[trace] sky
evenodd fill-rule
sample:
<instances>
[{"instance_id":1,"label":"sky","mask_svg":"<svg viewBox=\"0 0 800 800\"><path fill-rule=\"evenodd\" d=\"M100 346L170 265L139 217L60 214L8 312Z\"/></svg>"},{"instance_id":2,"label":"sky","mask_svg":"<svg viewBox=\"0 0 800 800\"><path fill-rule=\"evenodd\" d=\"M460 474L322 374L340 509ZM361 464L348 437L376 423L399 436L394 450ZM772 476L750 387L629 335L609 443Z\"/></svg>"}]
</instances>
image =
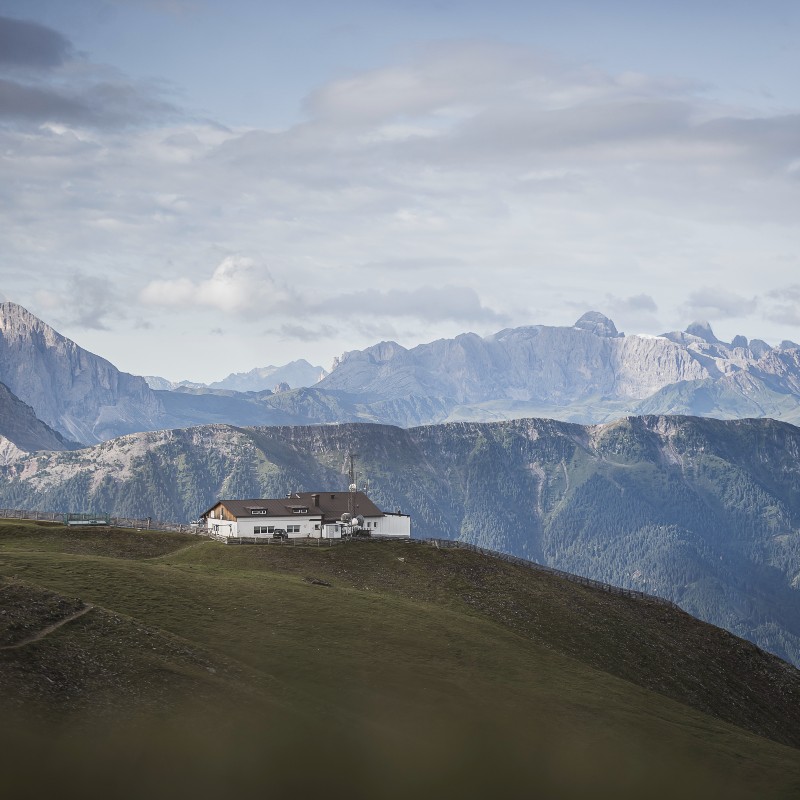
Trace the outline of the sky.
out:
<instances>
[{"instance_id":1,"label":"sky","mask_svg":"<svg viewBox=\"0 0 800 800\"><path fill-rule=\"evenodd\" d=\"M82 346L131 373L209 382L237 372L302 358L329 368L334 357L388 339L409 346L469 331L484 335L521 324L571 325L587 309L602 311L627 333L657 334L708 319L719 338L800 339L800 4L792 0L603 1L307 0L0 0L0 299L21 304Z\"/></svg>"}]
</instances>

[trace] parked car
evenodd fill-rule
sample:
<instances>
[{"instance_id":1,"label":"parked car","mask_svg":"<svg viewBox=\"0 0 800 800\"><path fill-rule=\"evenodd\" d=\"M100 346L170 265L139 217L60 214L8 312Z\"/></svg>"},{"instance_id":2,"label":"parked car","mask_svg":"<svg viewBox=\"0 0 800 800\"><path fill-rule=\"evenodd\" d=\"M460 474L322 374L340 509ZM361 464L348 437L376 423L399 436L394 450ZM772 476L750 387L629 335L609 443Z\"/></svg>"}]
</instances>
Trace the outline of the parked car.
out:
<instances>
[{"instance_id":1,"label":"parked car","mask_svg":"<svg viewBox=\"0 0 800 800\"><path fill-rule=\"evenodd\" d=\"M272 535L272 539L288 539L288 533L283 529L275 529Z\"/></svg>"}]
</instances>

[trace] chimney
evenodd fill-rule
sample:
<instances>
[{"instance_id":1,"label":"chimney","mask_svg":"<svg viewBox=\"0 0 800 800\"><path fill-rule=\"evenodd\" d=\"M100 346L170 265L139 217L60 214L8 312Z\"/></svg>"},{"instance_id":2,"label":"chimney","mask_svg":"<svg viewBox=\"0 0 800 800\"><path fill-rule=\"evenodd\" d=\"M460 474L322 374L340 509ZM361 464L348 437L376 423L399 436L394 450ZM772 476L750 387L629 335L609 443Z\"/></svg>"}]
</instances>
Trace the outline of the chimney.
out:
<instances>
[{"instance_id":1,"label":"chimney","mask_svg":"<svg viewBox=\"0 0 800 800\"><path fill-rule=\"evenodd\" d=\"M315 493L311 495L312 503L314 507L318 507L319 503L320 495Z\"/></svg>"}]
</instances>

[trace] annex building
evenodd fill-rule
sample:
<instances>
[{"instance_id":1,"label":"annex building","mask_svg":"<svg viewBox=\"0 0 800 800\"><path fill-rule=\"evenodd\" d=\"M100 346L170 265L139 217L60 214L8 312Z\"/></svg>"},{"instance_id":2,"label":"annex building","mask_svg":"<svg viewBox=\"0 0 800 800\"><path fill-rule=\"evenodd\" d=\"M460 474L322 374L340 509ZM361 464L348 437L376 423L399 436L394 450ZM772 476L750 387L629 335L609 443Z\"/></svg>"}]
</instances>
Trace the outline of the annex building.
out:
<instances>
[{"instance_id":1,"label":"annex building","mask_svg":"<svg viewBox=\"0 0 800 800\"><path fill-rule=\"evenodd\" d=\"M339 538L353 527L348 517L352 506L353 521L359 529L375 536L409 538L411 534L411 516L402 513L381 511L364 492L346 492L298 492L279 499L221 500L200 516L210 533L225 537L272 537L276 532L285 531L289 538Z\"/></svg>"}]
</instances>

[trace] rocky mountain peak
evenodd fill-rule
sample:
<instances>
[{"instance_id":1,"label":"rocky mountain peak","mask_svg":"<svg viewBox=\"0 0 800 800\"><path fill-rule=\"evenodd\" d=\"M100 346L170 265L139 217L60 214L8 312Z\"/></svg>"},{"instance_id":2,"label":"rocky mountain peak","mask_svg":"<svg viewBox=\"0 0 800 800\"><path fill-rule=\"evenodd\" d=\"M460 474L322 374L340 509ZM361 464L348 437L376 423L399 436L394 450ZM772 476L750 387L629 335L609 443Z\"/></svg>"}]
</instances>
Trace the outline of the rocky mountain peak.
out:
<instances>
[{"instance_id":1,"label":"rocky mountain peak","mask_svg":"<svg viewBox=\"0 0 800 800\"><path fill-rule=\"evenodd\" d=\"M13 326L24 325L31 327L40 326L44 324L26 309L18 304L11 302L4 302L0 304L0 325L5 329Z\"/></svg>"},{"instance_id":2,"label":"rocky mountain peak","mask_svg":"<svg viewBox=\"0 0 800 800\"><path fill-rule=\"evenodd\" d=\"M711 344L720 343L713 331L708 321L694 321L686 328L685 332L689 334L697 337Z\"/></svg>"},{"instance_id":3,"label":"rocky mountain peak","mask_svg":"<svg viewBox=\"0 0 800 800\"><path fill-rule=\"evenodd\" d=\"M8 302L0 304L0 379L17 398L32 408L37 418L69 439L86 443L92 443L126 432L154 427L163 409L143 378L120 372L109 362L83 349L19 305Z\"/></svg>"},{"instance_id":4,"label":"rocky mountain peak","mask_svg":"<svg viewBox=\"0 0 800 800\"><path fill-rule=\"evenodd\" d=\"M601 313L596 311L589 311L581 316L576 322L573 327L586 330L598 336L608 338L615 338L620 335L613 321Z\"/></svg>"}]
</instances>

